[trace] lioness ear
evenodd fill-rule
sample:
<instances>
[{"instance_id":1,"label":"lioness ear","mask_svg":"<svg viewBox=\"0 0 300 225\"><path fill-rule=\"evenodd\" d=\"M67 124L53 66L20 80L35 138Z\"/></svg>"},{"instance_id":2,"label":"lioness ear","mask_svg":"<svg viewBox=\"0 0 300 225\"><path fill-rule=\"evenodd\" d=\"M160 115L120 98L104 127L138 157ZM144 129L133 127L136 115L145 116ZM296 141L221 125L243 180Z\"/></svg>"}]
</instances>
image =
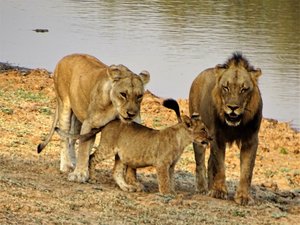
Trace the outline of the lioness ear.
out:
<instances>
[{"instance_id":1,"label":"lioness ear","mask_svg":"<svg viewBox=\"0 0 300 225\"><path fill-rule=\"evenodd\" d=\"M107 74L109 78L113 81L116 81L120 79L121 77L121 72L117 66L115 65L111 65L107 70Z\"/></svg>"},{"instance_id":2,"label":"lioness ear","mask_svg":"<svg viewBox=\"0 0 300 225\"><path fill-rule=\"evenodd\" d=\"M182 119L183 123L185 123L185 124L189 129L192 125L192 121L188 116L184 115L183 114Z\"/></svg>"},{"instance_id":3,"label":"lioness ear","mask_svg":"<svg viewBox=\"0 0 300 225\"><path fill-rule=\"evenodd\" d=\"M253 79L257 80L261 75L262 73L261 74L261 69L259 68L255 69L257 70L251 71L251 75Z\"/></svg>"},{"instance_id":4,"label":"lioness ear","mask_svg":"<svg viewBox=\"0 0 300 225\"><path fill-rule=\"evenodd\" d=\"M148 83L150 80L150 76L149 72L144 70L145 71L143 71L139 74L144 85Z\"/></svg>"}]
</instances>

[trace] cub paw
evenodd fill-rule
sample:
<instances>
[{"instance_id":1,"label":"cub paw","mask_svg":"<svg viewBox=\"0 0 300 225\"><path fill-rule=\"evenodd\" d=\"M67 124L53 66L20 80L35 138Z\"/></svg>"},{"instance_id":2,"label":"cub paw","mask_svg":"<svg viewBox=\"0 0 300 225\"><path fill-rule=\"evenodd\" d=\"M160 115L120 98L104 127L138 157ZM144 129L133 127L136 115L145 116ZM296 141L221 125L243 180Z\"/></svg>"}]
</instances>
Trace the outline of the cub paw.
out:
<instances>
[{"instance_id":1,"label":"cub paw","mask_svg":"<svg viewBox=\"0 0 300 225\"><path fill-rule=\"evenodd\" d=\"M136 192L137 191L137 187L136 187L132 185L123 185L118 187L122 188L120 189L127 192Z\"/></svg>"},{"instance_id":2,"label":"cub paw","mask_svg":"<svg viewBox=\"0 0 300 225\"><path fill-rule=\"evenodd\" d=\"M88 171L76 171L76 168L75 171L71 173L69 173L68 178L69 181L77 182L82 183L86 182L89 178L89 174Z\"/></svg>"}]
</instances>

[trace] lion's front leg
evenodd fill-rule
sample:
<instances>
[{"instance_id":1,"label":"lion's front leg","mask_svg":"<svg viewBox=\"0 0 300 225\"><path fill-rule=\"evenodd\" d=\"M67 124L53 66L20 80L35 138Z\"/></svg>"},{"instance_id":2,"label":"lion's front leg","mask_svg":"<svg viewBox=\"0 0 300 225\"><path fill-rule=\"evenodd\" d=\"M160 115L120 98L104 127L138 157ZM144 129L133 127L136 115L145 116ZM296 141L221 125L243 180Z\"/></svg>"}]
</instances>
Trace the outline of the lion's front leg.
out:
<instances>
[{"instance_id":1,"label":"lion's front leg","mask_svg":"<svg viewBox=\"0 0 300 225\"><path fill-rule=\"evenodd\" d=\"M85 182L88 180L89 176L89 159L90 151L93 146L95 139L95 135L93 138L87 141L81 142L80 140L78 150L77 161L75 169L72 173L69 174L68 179L68 180L72 181L81 182ZM82 126L81 133L81 134L85 134L90 132L92 127L86 122L84 122Z\"/></svg>"},{"instance_id":2,"label":"lion's front leg","mask_svg":"<svg viewBox=\"0 0 300 225\"><path fill-rule=\"evenodd\" d=\"M208 163L208 186L210 190L209 195L215 198L226 199L227 199L228 192L226 184L225 169L225 144L218 144L214 141L211 145L211 150L210 157Z\"/></svg>"},{"instance_id":3,"label":"lion's front leg","mask_svg":"<svg viewBox=\"0 0 300 225\"><path fill-rule=\"evenodd\" d=\"M193 143L194 153L196 165L196 191L202 193L206 193L208 189L207 182L206 174L205 159L205 149L204 147L199 145L200 144Z\"/></svg>"},{"instance_id":4,"label":"lion's front leg","mask_svg":"<svg viewBox=\"0 0 300 225\"><path fill-rule=\"evenodd\" d=\"M258 145L258 139L257 135L251 140L253 141L243 142L242 145L240 155L240 181L234 198L235 202L241 205L245 205L248 204L249 200L251 200L249 193L249 191L251 184L253 171L255 163L256 154Z\"/></svg>"}]
</instances>

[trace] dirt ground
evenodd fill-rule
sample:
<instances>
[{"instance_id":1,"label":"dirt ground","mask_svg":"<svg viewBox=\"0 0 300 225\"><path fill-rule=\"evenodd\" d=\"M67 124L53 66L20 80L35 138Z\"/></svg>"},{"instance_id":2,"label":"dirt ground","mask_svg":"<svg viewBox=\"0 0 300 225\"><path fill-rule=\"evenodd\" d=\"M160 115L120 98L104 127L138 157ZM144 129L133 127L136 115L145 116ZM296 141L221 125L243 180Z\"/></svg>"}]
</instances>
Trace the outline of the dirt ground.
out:
<instances>
[{"instance_id":1,"label":"dirt ground","mask_svg":"<svg viewBox=\"0 0 300 225\"><path fill-rule=\"evenodd\" d=\"M264 118L259 135L260 141L251 190L254 202L247 206L240 206L234 203L233 197L239 177L239 150L234 146L226 151L226 172L230 195L228 200L219 200L195 192L194 181L195 162L191 145L187 147L176 167L176 189L178 193L176 197L159 195L155 170L150 168L138 170L138 177L146 188L145 192L139 193L127 193L120 190L114 182L111 175L113 159L109 159L98 165L96 173L97 183L90 183L80 184L67 181L67 174L59 173L59 153L60 147L59 136L55 134L53 140L41 154L37 154L36 146L48 132L50 128L54 111L55 101L52 78L47 71L40 69L30 71L26 70L9 70L5 69L0 74L0 224L173 224L299 224L300 218L300 133L290 128L290 124ZM177 123L174 113L162 107L160 99L147 92L144 98L142 106L142 122L148 126L158 129ZM188 100L179 100L182 112L188 114Z\"/></svg>"}]
</instances>

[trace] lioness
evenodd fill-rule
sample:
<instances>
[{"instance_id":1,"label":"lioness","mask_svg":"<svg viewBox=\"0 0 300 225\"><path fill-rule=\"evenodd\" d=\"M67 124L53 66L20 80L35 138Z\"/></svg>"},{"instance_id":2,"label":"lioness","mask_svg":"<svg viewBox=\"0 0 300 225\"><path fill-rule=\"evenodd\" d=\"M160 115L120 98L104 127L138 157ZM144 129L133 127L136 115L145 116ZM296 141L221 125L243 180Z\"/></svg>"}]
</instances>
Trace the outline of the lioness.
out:
<instances>
[{"instance_id":1,"label":"lioness","mask_svg":"<svg viewBox=\"0 0 300 225\"><path fill-rule=\"evenodd\" d=\"M92 128L100 127L117 118L126 123L130 122L139 116L141 103L144 91L144 85L149 82L150 76L147 71L141 72L139 76L135 74L123 65L114 65L108 66L92 56L81 54L74 54L65 57L59 61L54 72L54 83L57 99L56 111L51 130L45 141L38 145L37 151L40 153L50 140L54 132L54 129L58 122L60 128L64 131L76 134L82 134L89 133ZM85 182L89 179L88 165L90 149L94 142L95 137L85 142L80 142L77 157L75 170L69 174L68 179L72 181ZM66 147L61 149L61 157L60 170L64 172L69 171L75 166L75 154L74 147L75 141L67 138L64 142Z\"/></svg>"},{"instance_id":2,"label":"lioness","mask_svg":"<svg viewBox=\"0 0 300 225\"><path fill-rule=\"evenodd\" d=\"M162 130L155 130L134 122L129 124L122 123L118 119L109 123L102 129L101 134L100 147L95 152L90 162L90 167L91 173L95 169L95 165L100 161L109 157L115 155L115 163L113 173L114 180L122 190L131 192L142 190L142 185L133 179L128 183L124 177L128 167L133 169L150 166L156 167L160 194L175 194L173 182L173 175L175 166L181 155L185 147L193 141L201 145L206 144L211 140L205 126L197 113L190 118L186 115L181 118L178 104L174 99L169 99L164 101L163 105L168 108L173 109L177 114L178 124L172 126ZM91 134L71 136L73 138L80 138L80 141L85 141L98 130L94 130ZM66 134L57 130L61 136Z\"/></svg>"},{"instance_id":3,"label":"lioness","mask_svg":"<svg viewBox=\"0 0 300 225\"><path fill-rule=\"evenodd\" d=\"M261 70L253 68L241 53L234 53L232 57L224 64L206 70L199 74L193 82L191 86L189 97L189 104L190 114L199 113L208 129L210 133L214 138L210 146L210 156L208 162L208 189L210 189L210 195L217 198L227 198L227 188L225 182L225 164L224 166L226 143L236 142L240 148L240 181L234 198L237 203L243 205L247 204L249 200L249 189L251 185L252 176L258 144L258 132L260 127L262 116L262 108L263 104L258 86L258 78L261 74ZM196 162L196 177L198 190L203 192L207 191L206 170L204 163L205 159L205 148L194 142L194 150Z\"/></svg>"}]
</instances>

